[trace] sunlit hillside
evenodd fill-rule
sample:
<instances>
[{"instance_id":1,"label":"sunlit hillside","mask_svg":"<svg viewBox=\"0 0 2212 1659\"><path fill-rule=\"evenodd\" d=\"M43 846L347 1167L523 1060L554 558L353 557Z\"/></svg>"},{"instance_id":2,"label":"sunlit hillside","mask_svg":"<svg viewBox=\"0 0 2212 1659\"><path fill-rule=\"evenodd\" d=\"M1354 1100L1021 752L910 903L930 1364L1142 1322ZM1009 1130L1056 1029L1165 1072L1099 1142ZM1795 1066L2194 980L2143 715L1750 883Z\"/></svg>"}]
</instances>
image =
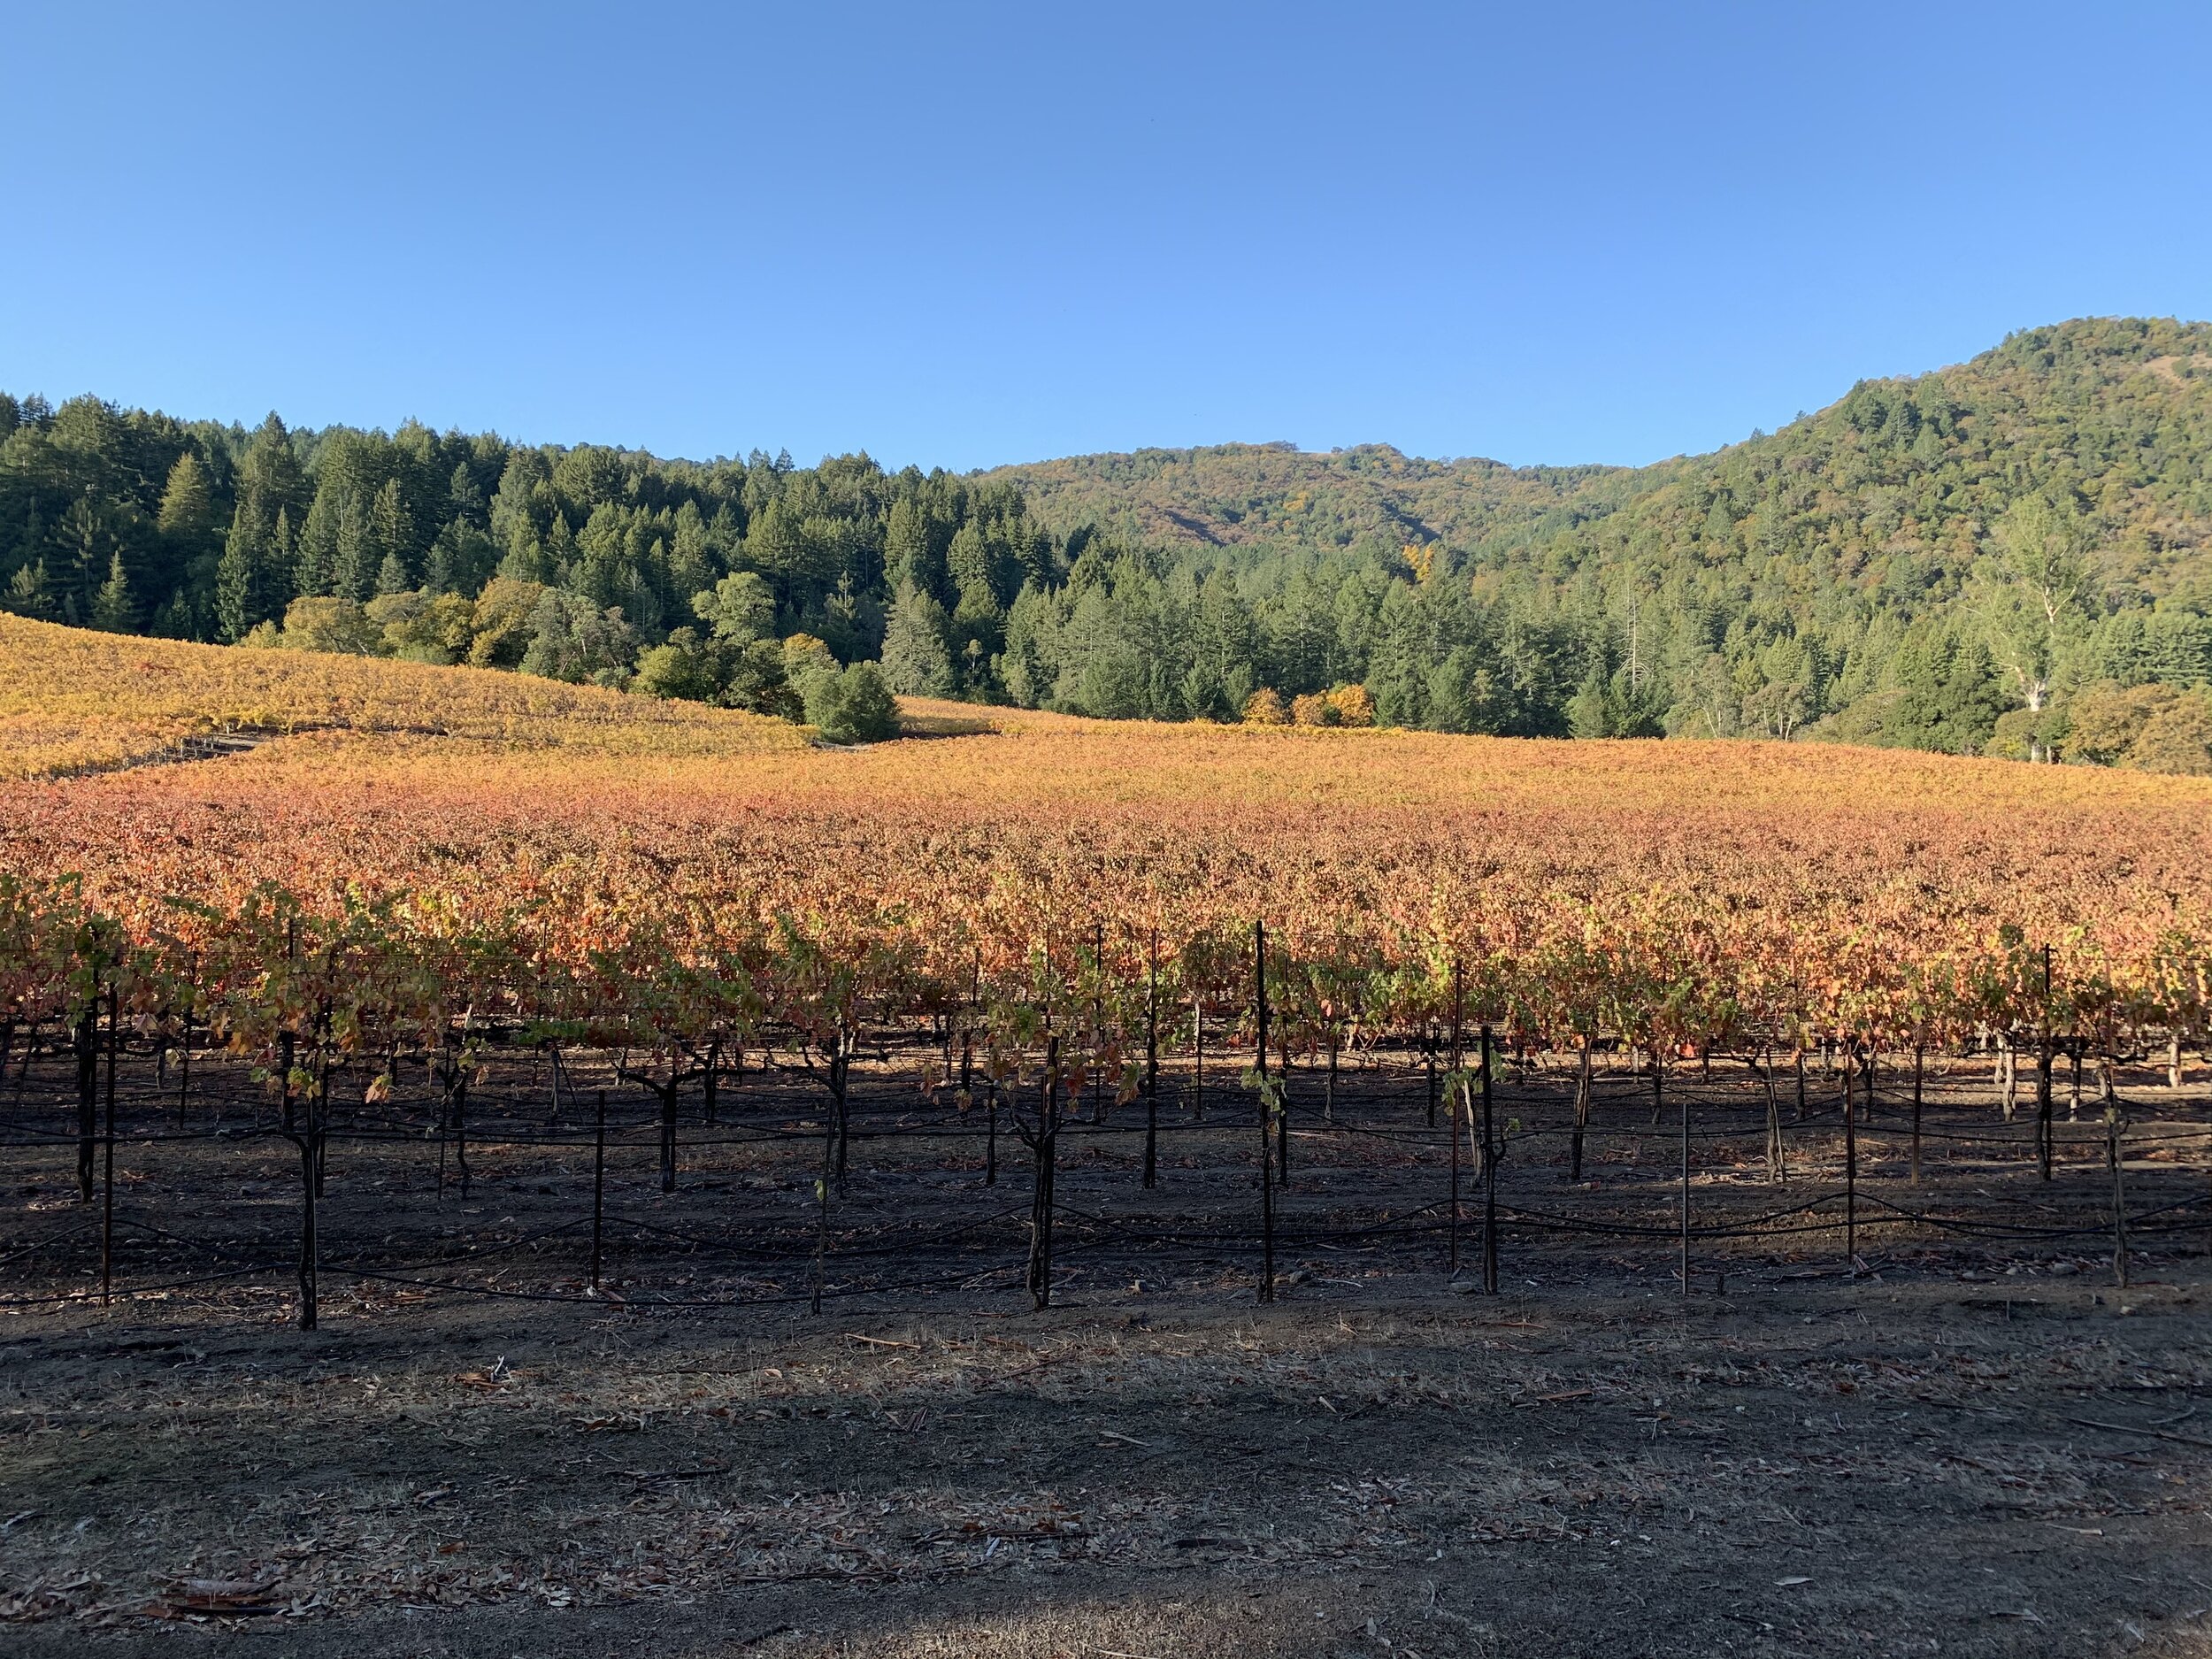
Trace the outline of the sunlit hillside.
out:
<instances>
[{"instance_id":1,"label":"sunlit hillside","mask_svg":"<svg viewBox=\"0 0 2212 1659\"><path fill-rule=\"evenodd\" d=\"M189 736L238 729L431 734L520 747L712 757L802 746L805 732L785 723L687 703L664 702L513 673L288 650L244 650L73 629L0 614L0 779L107 770L163 757Z\"/></svg>"}]
</instances>

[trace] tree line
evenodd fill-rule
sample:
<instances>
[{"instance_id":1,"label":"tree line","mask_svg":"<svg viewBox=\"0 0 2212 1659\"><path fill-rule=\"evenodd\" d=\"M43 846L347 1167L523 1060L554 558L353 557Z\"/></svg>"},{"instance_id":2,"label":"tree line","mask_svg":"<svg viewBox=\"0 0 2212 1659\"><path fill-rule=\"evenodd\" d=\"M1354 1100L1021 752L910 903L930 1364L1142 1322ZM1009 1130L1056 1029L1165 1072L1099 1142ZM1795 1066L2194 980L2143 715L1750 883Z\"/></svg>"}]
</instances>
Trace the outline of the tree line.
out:
<instances>
[{"instance_id":1,"label":"tree line","mask_svg":"<svg viewBox=\"0 0 2212 1659\"><path fill-rule=\"evenodd\" d=\"M2008 756L2212 771L2212 328L2107 321L2032 332L1955 371L1861 386L1831 409L1713 455L1638 471L1417 462L1379 448L1310 457L1277 445L1088 458L980 476L883 468L864 454L796 467L787 454L693 463L597 445L534 446L407 424L395 433L190 422L80 397L58 405L0 394L0 605L27 616L128 633L478 664L807 718L839 737L886 732L891 692L1156 719L1294 718L1516 735L1822 738Z\"/></svg>"}]
</instances>

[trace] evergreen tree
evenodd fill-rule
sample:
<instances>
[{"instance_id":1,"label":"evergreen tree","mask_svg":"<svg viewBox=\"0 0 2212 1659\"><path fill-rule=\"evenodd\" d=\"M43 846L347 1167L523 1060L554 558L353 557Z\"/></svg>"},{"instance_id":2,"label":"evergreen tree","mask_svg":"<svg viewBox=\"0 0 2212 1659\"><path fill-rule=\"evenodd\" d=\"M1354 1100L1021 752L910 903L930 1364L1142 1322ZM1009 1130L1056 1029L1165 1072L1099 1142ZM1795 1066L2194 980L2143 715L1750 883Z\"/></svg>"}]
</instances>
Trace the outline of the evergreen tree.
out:
<instances>
[{"instance_id":1,"label":"evergreen tree","mask_svg":"<svg viewBox=\"0 0 2212 1659\"><path fill-rule=\"evenodd\" d=\"M947 642L949 621L942 604L933 595L910 584L900 590L888 612L881 656L883 674L893 691L901 695L944 698L953 695L955 687L952 661Z\"/></svg>"},{"instance_id":2,"label":"evergreen tree","mask_svg":"<svg viewBox=\"0 0 2212 1659\"><path fill-rule=\"evenodd\" d=\"M45 562L41 558L18 567L10 580L0 604L15 614L36 619L50 619L52 612L52 601Z\"/></svg>"},{"instance_id":3,"label":"evergreen tree","mask_svg":"<svg viewBox=\"0 0 2212 1659\"><path fill-rule=\"evenodd\" d=\"M448 498L449 521L466 524L480 529L486 527L488 507L482 490L467 462L460 462L453 469L449 481Z\"/></svg>"},{"instance_id":4,"label":"evergreen tree","mask_svg":"<svg viewBox=\"0 0 2212 1659\"><path fill-rule=\"evenodd\" d=\"M412 587L411 573L415 555L413 521L396 478L388 478L380 488L370 506L371 544L367 551L376 561L376 592L403 591ZM400 572L400 586L390 589L382 586L386 568L395 565Z\"/></svg>"},{"instance_id":5,"label":"evergreen tree","mask_svg":"<svg viewBox=\"0 0 2212 1659\"><path fill-rule=\"evenodd\" d=\"M120 549L111 554L107 579L96 595L90 611L91 626L103 631L119 634L134 632L137 621L137 609Z\"/></svg>"},{"instance_id":6,"label":"evergreen tree","mask_svg":"<svg viewBox=\"0 0 2212 1659\"><path fill-rule=\"evenodd\" d=\"M1601 665L1594 664L1565 709L1570 734L1578 739L1601 739L1616 735L1609 677Z\"/></svg>"},{"instance_id":7,"label":"evergreen tree","mask_svg":"<svg viewBox=\"0 0 2212 1659\"><path fill-rule=\"evenodd\" d=\"M257 623L273 618L271 576L266 567L267 533L257 518L251 501L241 498L216 572L216 606L219 637L228 643L242 640Z\"/></svg>"},{"instance_id":8,"label":"evergreen tree","mask_svg":"<svg viewBox=\"0 0 2212 1659\"><path fill-rule=\"evenodd\" d=\"M883 555L886 585L895 595L908 585L942 602L948 586L944 557L936 546L930 518L918 500L905 495L893 503L886 524Z\"/></svg>"},{"instance_id":9,"label":"evergreen tree","mask_svg":"<svg viewBox=\"0 0 2212 1659\"><path fill-rule=\"evenodd\" d=\"M362 601L373 595L375 572L382 559L373 539L368 513L359 496L348 490L338 496L334 518L331 591L342 597Z\"/></svg>"},{"instance_id":10,"label":"evergreen tree","mask_svg":"<svg viewBox=\"0 0 2212 1659\"><path fill-rule=\"evenodd\" d=\"M157 527L187 557L201 553L212 534L213 510L206 471L189 449L180 456L169 472L158 510Z\"/></svg>"}]
</instances>

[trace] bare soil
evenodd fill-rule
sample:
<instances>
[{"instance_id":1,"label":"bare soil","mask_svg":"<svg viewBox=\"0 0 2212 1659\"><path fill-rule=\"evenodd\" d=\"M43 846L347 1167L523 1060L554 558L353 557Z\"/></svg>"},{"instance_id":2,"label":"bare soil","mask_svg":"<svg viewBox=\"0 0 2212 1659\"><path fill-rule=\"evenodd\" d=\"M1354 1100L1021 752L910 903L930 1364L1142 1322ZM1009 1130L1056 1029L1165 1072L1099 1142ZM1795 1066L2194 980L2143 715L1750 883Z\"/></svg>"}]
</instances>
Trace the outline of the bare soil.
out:
<instances>
[{"instance_id":1,"label":"bare soil","mask_svg":"<svg viewBox=\"0 0 2212 1659\"><path fill-rule=\"evenodd\" d=\"M2065 1122L2051 1182L1964 1064L1932 1080L1924 1183L1909 1183L1906 1111L1893 1072L1860 1136L1860 1269L1850 1271L1835 1206L1763 1222L1840 1186L1840 1114L1822 1074L1804 1119L1785 1101L1786 1184L1767 1179L1763 1090L1740 1065L1670 1082L1693 1106L1691 1295L1677 1279L1679 1121L1652 1125L1648 1081L1607 1078L1583 1183L1564 1179L1568 1074L1536 1067L1500 1089L1500 1291L1478 1289L1482 1187L1463 1171L1462 1273L1449 1269L1448 1157L1411 1064L1346 1072L1333 1128L1320 1120L1318 1074L1298 1074L1274 1302L1257 1302L1257 1132L1248 1094L1221 1086L1198 1124L1178 1075L1153 1191L1139 1186L1141 1107L1063 1132L1053 1307L1023 1290L1030 1158L1002 1117L997 1185L984 1184L984 1123L871 1069L813 1314L821 1085L791 1070L726 1085L715 1125L686 1098L676 1190L660 1192L654 1127L593 1056L576 1057L556 1125L541 1060L502 1060L472 1097L468 1196L419 1097L337 1113L321 1210L319 1328L293 1329L299 1157L243 1073L201 1056L181 1126L151 1064L125 1062L112 1302L93 1301L101 1205L78 1204L64 1056L7 1079L6 1240L0 1243L0 1653L198 1652L210 1641L274 1655L2212 1655L2212 1421L2201 1083L2125 1073L2131 1285L2115 1286L2101 1128ZM588 1286L593 1102L607 1087L613 1112L601 1291Z\"/></svg>"}]
</instances>

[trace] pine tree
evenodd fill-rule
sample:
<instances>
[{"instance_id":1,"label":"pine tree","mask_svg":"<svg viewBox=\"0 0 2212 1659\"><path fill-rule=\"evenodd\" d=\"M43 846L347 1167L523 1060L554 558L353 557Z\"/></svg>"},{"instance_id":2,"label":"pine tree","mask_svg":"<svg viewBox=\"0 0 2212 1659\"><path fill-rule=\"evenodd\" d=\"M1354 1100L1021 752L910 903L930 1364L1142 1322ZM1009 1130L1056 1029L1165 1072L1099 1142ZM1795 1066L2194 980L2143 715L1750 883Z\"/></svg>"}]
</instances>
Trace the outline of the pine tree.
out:
<instances>
[{"instance_id":1,"label":"pine tree","mask_svg":"<svg viewBox=\"0 0 2212 1659\"><path fill-rule=\"evenodd\" d=\"M91 626L111 633L132 633L136 627L136 608L120 549L111 553L107 579L95 596L90 611Z\"/></svg>"},{"instance_id":2,"label":"pine tree","mask_svg":"<svg viewBox=\"0 0 2212 1659\"><path fill-rule=\"evenodd\" d=\"M449 486L449 506L452 517L480 529L485 526L487 505L483 493L468 465L465 462L455 465Z\"/></svg>"},{"instance_id":3,"label":"pine tree","mask_svg":"<svg viewBox=\"0 0 2212 1659\"><path fill-rule=\"evenodd\" d=\"M190 451L181 454L170 471L158 511L157 528L188 558L202 550L213 529L211 496L205 470Z\"/></svg>"},{"instance_id":4,"label":"pine tree","mask_svg":"<svg viewBox=\"0 0 2212 1659\"><path fill-rule=\"evenodd\" d=\"M320 596L333 593L337 566L337 516L340 491L327 485L317 491L299 534L295 565L295 588L300 595Z\"/></svg>"},{"instance_id":5,"label":"pine tree","mask_svg":"<svg viewBox=\"0 0 2212 1659\"><path fill-rule=\"evenodd\" d=\"M288 583L288 573L296 568L298 556L297 540L289 507L280 504L271 525L265 556L265 586L262 601L269 617L280 616L297 590Z\"/></svg>"},{"instance_id":6,"label":"pine tree","mask_svg":"<svg viewBox=\"0 0 2212 1659\"><path fill-rule=\"evenodd\" d=\"M910 584L900 589L888 612L881 656L882 672L892 690L899 695L949 698L955 689L951 659L947 641L949 618L941 603L933 595Z\"/></svg>"},{"instance_id":7,"label":"pine tree","mask_svg":"<svg viewBox=\"0 0 2212 1659\"><path fill-rule=\"evenodd\" d=\"M908 584L942 601L947 589L944 558L934 548L930 522L918 500L904 496L892 505L885 530L884 556L886 586L895 594Z\"/></svg>"},{"instance_id":8,"label":"pine tree","mask_svg":"<svg viewBox=\"0 0 2212 1659\"><path fill-rule=\"evenodd\" d=\"M340 497L334 516L334 548L331 590L337 595L359 601L371 597L378 559L373 548L368 518L357 496L349 491Z\"/></svg>"},{"instance_id":9,"label":"pine tree","mask_svg":"<svg viewBox=\"0 0 2212 1659\"><path fill-rule=\"evenodd\" d=\"M236 642L257 623L267 618L266 533L256 516L251 500L241 497L216 572L216 603L219 634L224 642Z\"/></svg>"},{"instance_id":10,"label":"pine tree","mask_svg":"<svg viewBox=\"0 0 2212 1659\"><path fill-rule=\"evenodd\" d=\"M376 592L380 596L412 591L412 584L407 570L396 553L387 552L377 577Z\"/></svg>"},{"instance_id":11,"label":"pine tree","mask_svg":"<svg viewBox=\"0 0 2212 1659\"><path fill-rule=\"evenodd\" d=\"M1594 665L1575 695L1567 702L1566 713L1571 734L1578 739L1595 739L1614 736L1614 724L1609 680L1601 665Z\"/></svg>"},{"instance_id":12,"label":"pine tree","mask_svg":"<svg viewBox=\"0 0 2212 1659\"><path fill-rule=\"evenodd\" d=\"M387 480L376 494L370 510L373 550L377 557L377 591L403 591L412 588L411 574L415 551L412 519L396 478ZM396 589L382 587L385 568L396 561L401 573L401 586Z\"/></svg>"},{"instance_id":13,"label":"pine tree","mask_svg":"<svg viewBox=\"0 0 2212 1659\"><path fill-rule=\"evenodd\" d=\"M7 586L4 599L0 599L5 609L19 615L37 619L47 619L51 616L52 603L45 563L42 557L18 567Z\"/></svg>"}]
</instances>

